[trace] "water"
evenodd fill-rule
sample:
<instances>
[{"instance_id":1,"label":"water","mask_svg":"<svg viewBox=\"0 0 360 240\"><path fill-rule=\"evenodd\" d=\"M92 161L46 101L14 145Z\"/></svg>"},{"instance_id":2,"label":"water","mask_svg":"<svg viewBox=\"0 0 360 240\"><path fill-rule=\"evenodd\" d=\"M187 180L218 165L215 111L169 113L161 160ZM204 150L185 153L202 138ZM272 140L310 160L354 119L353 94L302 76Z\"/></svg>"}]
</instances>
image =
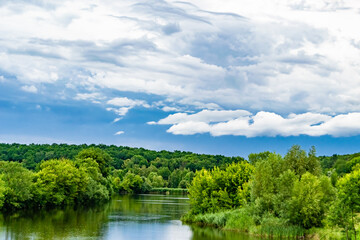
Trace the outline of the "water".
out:
<instances>
[{"instance_id":1,"label":"water","mask_svg":"<svg viewBox=\"0 0 360 240\"><path fill-rule=\"evenodd\" d=\"M188 200L185 196L165 195L148 195L124 196L118 196L114 198L108 203L98 206L83 208L76 208L70 207L63 209L19 212L9 215L0 215L0 239L9 240L46 239L86 240L90 239L117 240L218 240L250 240L249 235L231 232L221 231L217 229L183 225L179 219L189 208Z\"/></svg>"}]
</instances>

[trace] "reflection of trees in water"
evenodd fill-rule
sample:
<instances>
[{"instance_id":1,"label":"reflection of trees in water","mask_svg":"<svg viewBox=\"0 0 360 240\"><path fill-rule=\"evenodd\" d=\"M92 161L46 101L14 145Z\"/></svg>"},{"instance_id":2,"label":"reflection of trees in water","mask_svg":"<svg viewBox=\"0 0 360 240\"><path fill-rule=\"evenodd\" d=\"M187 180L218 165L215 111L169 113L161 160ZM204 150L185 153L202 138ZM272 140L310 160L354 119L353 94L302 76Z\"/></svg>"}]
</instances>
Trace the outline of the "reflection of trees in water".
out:
<instances>
[{"instance_id":1,"label":"reflection of trees in water","mask_svg":"<svg viewBox=\"0 0 360 240\"><path fill-rule=\"evenodd\" d=\"M262 239L260 238L252 237L245 233L236 232L230 231L226 231L215 228L207 227L201 227L193 225L190 226L190 227L193 233L192 239L190 240L253 240Z\"/></svg>"},{"instance_id":2,"label":"reflection of trees in water","mask_svg":"<svg viewBox=\"0 0 360 240\"><path fill-rule=\"evenodd\" d=\"M100 237L104 231L103 227L105 226L109 212L109 204L104 204L100 206L86 208L82 207L75 208L71 207L60 209L47 210L27 211L1 215L0 219L1 225L3 229L5 238L7 240L46 239L62 239L76 236L77 237Z\"/></svg>"},{"instance_id":3,"label":"reflection of trees in water","mask_svg":"<svg viewBox=\"0 0 360 240\"><path fill-rule=\"evenodd\" d=\"M113 221L167 221L171 219L180 219L180 216L186 212L189 207L186 200L182 195L179 199L175 196L157 195L138 195L134 196L124 195L122 196L115 196L110 202L94 206L84 207L69 207L58 209L46 210L20 211L10 214L0 214L0 239L2 235L7 240L16 240L39 239L47 240L54 239L89 238L100 239L104 237L108 231L108 222Z\"/></svg>"},{"instance_id":4,"label":"reflection of trees in water","mask_svg":"<svg viewBox=\"0 0 360 240\"><path fill-rule=\"evenodd\" d=\"M140 215L159 215L164 216L164 220L175 219L179 219L189 208L187 201L189 200L183 198L185 196L179 196L181 197L170 195L171 196L161 195L136 195L134 196L126 195L115 197L112 202L111 207L113 214L124 214L129 216Z\"/></svg>"}]
</instances>

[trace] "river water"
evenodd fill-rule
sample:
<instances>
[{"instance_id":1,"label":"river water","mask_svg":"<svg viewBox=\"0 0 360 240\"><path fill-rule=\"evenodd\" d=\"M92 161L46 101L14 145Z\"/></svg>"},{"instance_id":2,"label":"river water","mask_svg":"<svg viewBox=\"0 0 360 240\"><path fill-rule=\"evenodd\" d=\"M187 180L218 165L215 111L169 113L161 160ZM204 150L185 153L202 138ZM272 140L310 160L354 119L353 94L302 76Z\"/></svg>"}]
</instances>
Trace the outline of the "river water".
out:
<instances>
[{"instance_id":1,"label":"river water","mask_svg":"<svg viewBox=\"0 0 360 240\"><path fill-rule=\"evenodd\" d=\"M183 214L189 210L188 198L186 196L145 194L131 196L127 195L114 197L110 202L95 207L77 208L70 207L63 209L59 209L35 211L27 211L4 215L0 215L0 239L9 240L45 239L49 240L53 239L80 240L90 239L117 240L226 240L255 240L244 234L225 231L221 231L217 229L183 225L179 219Z\"/></svg>"}]
</instances>

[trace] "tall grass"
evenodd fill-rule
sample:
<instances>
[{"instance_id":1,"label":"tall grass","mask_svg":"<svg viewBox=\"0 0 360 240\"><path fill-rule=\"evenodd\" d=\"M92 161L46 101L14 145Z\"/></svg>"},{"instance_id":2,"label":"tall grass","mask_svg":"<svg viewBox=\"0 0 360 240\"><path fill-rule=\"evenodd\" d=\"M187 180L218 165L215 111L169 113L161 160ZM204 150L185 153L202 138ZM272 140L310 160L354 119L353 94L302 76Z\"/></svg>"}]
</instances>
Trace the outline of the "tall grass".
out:
<instances>
[{"instance_id":1,"label":"tall grass","mask_svg":"<svg viewBox=\"0 0 360 240\"><path fill-rule=\"evenodd\" d=\"M305 229L300 226L288 224L286 220L278 218L271 216L267 216L263 218L262 218L260 226L257 233L258 234L262 236L269 236L281 238L294 238L302 236L306 235L305 234Z\"/></svg>"},{"instance_id":2,"label":"tall grass","mask_svg":"<svg viewBox=\"0 0 360 240\"><path fill-rule=\"evenodd\" d=\"M214 213L210 213L195 215L188 214L182 217L182 221L188 223L196 223L202 225L209 225L220 228L228 230L232 230L244 232L248 232L249 234L267 237L294 239L305 236L306 230L299 226L288 224L286 220L282 219L269 215L263 217L260 222L260 225L256 225L255 220L252 215L250 208L244 207L245 208Z\"/></svg>"},{"instance_id":3,"label":"tall grass","mask_svg":"<svg viewBox=\"0 0 360 240\"><path fill-rule=\"evenodd\" d=\"M243 208L231 211L229 215L228 214L228 219L225 226L225 229L236 230L246 232L250 232L252 228L253 228L257 225L255 225L255 221L253 217L249 208L245 207Z\"/></svg>"}]
</instances>

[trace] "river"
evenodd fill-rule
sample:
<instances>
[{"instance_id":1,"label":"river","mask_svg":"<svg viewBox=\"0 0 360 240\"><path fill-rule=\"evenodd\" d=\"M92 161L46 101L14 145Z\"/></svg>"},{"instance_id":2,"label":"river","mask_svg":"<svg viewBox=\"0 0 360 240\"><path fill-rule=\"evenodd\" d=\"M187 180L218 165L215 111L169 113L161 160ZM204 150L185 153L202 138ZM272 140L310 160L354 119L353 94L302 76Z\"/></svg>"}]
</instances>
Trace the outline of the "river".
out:
<instances>
[{"instance_id":1,"label":"river","mask_svg":"<svg viewBox=\"0 0 360 240\"><path fill-rule=\"evenodd\" d=\"M186 196L145 194L130 196L131 195L116 196L109 202L98 206L88 207L69 207L61 209L30 211L24 211L11 214L6 214L0 215L0 239L9 240L16 240L39 239L49 240L53 239L80 240L94 239L109 240L211 240L255 240L247 235L228 231L222 231L212 228L205 228L194 226L183 225L179 219L189 208L188 198Z\"/></svg>"}]
</instances>

